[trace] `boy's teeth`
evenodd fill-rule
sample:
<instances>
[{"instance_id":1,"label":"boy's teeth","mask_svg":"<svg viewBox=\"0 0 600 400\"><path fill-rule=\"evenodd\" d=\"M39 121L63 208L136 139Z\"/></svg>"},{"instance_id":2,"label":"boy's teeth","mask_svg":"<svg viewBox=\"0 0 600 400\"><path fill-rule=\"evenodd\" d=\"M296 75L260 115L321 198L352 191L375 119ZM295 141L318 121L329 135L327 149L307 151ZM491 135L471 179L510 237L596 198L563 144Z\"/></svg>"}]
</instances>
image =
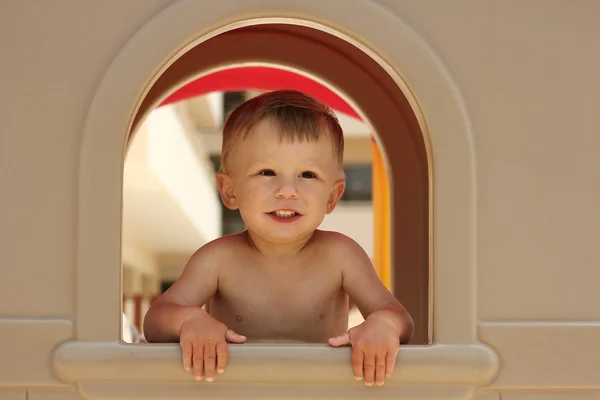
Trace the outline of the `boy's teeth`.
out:
<instances>
[{"instance_id":1,"label":"boy's teeth","mask_svg":"<svg viewBox=\"0 0 600 400\"><path fill-rule=\"evenodd\" d=\"M295 215L296 215L296 213L292 211L287 211L277 210L279 211L275 211L274 214L279 217L291 217Z\"/></svg>"}]
</instances>

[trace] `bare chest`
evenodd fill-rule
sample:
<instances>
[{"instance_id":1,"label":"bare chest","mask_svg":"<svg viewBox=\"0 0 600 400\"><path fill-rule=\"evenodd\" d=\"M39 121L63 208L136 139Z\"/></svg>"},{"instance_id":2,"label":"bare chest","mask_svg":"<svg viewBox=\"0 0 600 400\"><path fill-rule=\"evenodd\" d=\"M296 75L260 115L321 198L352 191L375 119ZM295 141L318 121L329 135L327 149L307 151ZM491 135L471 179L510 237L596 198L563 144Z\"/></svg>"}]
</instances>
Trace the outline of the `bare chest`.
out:
<instances>
[{"instance_id":1,"label":"bare chest","mask_svg":"<svg viewBox=\"0 0 600 400\"><path fill-rule=\"evenodd\" d=\"M344 330L347 325L348 300L342 289L341 274L331 266L321 264L288 266L280 268L264 268L260 265L241 264L235 268L230 268L219 282L218 292L211 301L211 314L229 327L246 336L251 340L295 340L315 342L322 342L335 331Z\"/></svg>"}]
</instances>

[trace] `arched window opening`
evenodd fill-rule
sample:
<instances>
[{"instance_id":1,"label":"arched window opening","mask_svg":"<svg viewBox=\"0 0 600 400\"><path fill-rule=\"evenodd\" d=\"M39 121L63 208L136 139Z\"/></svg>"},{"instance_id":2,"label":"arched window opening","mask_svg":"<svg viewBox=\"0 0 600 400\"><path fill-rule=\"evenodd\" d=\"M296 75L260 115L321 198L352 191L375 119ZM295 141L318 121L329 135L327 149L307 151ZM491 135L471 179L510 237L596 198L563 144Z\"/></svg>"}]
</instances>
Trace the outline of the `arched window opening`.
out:
<instances>
[{"instance_id":1,"label":"arched window opening","mask_svg":"<svg viewBox=\"0 0 600 400\"><path fill-rule=\"evenodd\" d=\"M328 104L338 114L346 133L345 171L348 178L347 190L338 209L321 225L324 229L342 231L357 240L369 254L380 278L409 309L418 326L412 343L423 344L430 341L429 310L428 215L428 174L424 145L416 154L418 162L398 168L402 161L386 165L390 157L403 156L404 148L393 150L401 153L390 155L380 144L393 140L390 127L376 117L365 110L358 111L355 105L366 100L353 97L351 103L322 82L330 78L316 74L314 79L283 65L251 63L233 64L202 74L206 69L201 66L191 66L193 48L163 74L150 91L140 108L129 143L125 167L123 225L123 258L132 258L145 264L147 280L152 280L155 284L145 286L143 295L124 292L124 310L130 322L141 332L144 311L155 297L167 288L178 276L192 252L202 244L216 237L245 229L238 213L224 209L216 195L213 175L220 162L220 130L224 116L240 102L263 91L284 88L295 88L313 95ZM415 132L395 132L413 143ZM404 189L404 196L393 204L391 198L399 193L398 186ZM297 31L298 27L272 26L274 30ZM245 28L248 35L264 33L254 28ZM412 114L413 121L408 126L418 130L416 119ZM361 322L361 316L351 319L351 325ZM381 96L376 102L394 103ZM227 41L234 31L220 36ZM409 154L404 163L416 157ZM206 46L218 36L199 46ZM177 173L178 166L187 173ZM189 77L201 73L195 80ZM177 90L168 90L176 84ZM369 225L356 224L358 220ZM346 91L346 87L333 82Z\"/></svg>"}]
</instances>

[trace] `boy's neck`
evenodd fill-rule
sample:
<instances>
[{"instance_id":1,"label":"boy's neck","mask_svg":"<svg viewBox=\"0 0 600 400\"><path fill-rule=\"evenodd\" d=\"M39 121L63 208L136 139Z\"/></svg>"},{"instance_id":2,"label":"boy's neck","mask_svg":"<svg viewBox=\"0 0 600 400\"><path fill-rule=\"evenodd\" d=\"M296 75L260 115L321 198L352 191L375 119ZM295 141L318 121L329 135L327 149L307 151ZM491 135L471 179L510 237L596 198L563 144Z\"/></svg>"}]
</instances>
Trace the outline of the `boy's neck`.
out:
<instances>
[{"instance_id":1,"label":"boy's neck","mask_svg":"<svg viewBox=\"0 0 600 400\"><path fill-rule=\"evenodd\" d=\"M310 241L313 236L314 232L305 237L301 238L296 241L285 243L274 243L264 239L257 235L252 233L248 230L246 230L245 234L249 242L250 246L263 255L272 258L289 258L298 255Z\"/></svg>"}]
</instances>

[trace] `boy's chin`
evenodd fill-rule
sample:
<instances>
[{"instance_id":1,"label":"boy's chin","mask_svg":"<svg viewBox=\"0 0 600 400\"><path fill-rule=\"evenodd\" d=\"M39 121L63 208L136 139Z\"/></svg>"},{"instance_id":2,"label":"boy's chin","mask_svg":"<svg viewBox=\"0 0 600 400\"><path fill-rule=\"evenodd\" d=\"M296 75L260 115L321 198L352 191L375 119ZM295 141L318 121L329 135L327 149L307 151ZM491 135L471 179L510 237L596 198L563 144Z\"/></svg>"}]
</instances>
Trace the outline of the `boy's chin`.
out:
<instances>
[{"instance_id":1,"label":"boy's chin","mask_svg":"<svg viewBox=\"0 0 600 400\"><path fill-rule=\"evenodd\" d=\"M265 236L270 242L278 244L285 244L292 243L303 240L310 236L314 231L305 231L307 230L292 232L284 232L277 230L273 230L273 231L265 233Z\"/></svg>"},{"instance_id":2,"label":"boy's chin","mask_svg":"<svg viewBox=\"0 0 600 400\"><path fill-rule=\"evenodd\" d=\"M294 227L290 226L278 227L279 226L271 227L264 225L254 229L250 226L248 226L249 231L258 235L268 241L277 244L287 244L303 240L312 235L316 228L314 229L296 226Z\"/></svg>"}]
</instances>

